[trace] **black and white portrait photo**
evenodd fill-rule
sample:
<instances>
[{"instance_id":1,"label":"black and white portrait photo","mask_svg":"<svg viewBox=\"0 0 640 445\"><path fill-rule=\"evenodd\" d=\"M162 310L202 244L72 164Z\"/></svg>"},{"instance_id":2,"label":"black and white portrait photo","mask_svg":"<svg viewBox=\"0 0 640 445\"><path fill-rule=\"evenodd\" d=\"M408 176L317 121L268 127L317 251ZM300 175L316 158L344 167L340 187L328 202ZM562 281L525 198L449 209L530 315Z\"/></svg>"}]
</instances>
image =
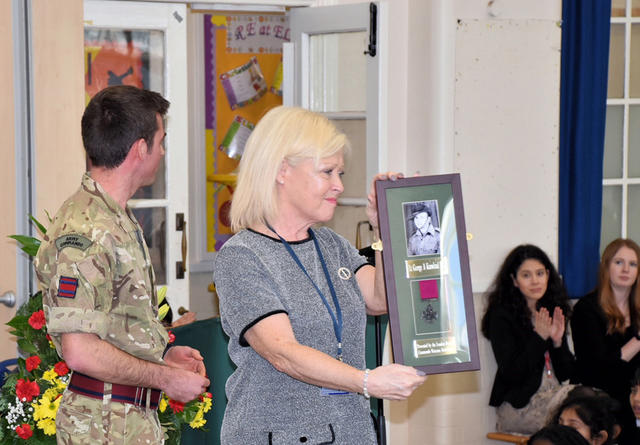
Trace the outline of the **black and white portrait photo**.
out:
<instances>
[{"instance_id":1,"label":"black and white portrait photo","mask_svg":"<svg viewBox=\"0 0 640 445\"><path fill-rule=\"evenodd\" d=\"M440 253L440 236L438 206L437 200L427 200L425 201L403 203L403 209L405 218L407 239L407 248L408 256L425 255L436 254Z\"/></svg>"}]
</instances>

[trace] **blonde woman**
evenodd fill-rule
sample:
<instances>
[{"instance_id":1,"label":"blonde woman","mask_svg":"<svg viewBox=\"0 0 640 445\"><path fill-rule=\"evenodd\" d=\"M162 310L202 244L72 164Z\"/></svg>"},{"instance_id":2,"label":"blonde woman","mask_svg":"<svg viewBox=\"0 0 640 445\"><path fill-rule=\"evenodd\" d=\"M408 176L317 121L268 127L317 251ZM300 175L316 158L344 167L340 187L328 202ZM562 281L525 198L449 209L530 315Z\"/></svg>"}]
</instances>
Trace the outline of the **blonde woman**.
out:
<instances>
[{"instance_id":1,"label":"blonde woman","mask_svg":"<svg viewBox=\"0 0 640 445\"><path fill-rule=\"evenodd\" d=\"M343 238L329 229L313 226L332 219L343 186L341 178L348 141L325 117L299 108L277 107L266 114L255 128L245 147L231 209L232 227L236 233L216 255L214 278L219 297L222 326L230 338L229 353L237 368L226 384L228 403L222 426L221 440L225 445L313 443L376 444L376 438L369 412L368 396L397 400L407 398L427 377L412 367L394 364L365 370L364 341L366 314L386 313L386 297L381 266L373 267ZM370 222L377 232L376 196L372 185L367 212ZM396 174L378 175L375 179L395 179Z\"/></svg>"}]
</instances>

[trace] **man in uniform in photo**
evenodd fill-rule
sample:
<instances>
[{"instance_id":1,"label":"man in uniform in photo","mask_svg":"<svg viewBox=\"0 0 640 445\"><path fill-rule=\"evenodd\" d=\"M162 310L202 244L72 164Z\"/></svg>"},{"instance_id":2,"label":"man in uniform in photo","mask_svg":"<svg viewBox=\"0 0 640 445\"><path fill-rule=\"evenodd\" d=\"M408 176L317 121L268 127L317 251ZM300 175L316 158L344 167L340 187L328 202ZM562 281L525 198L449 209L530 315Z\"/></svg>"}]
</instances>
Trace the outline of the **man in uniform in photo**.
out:
<instances>
[{"instance_id":1,"label":"man in uniform in photo","mask_svg":"<svg viewBox=\"0 0 640 445\"><path fill-rule=\"evenodd\" d=\"M416 231L411 235L408 241L408 247L409 255L421 255L436 254L440 252L440 236L439 229L434 227L432 223L431 213L432 211L426 203L418 203L413 205L410 218L413 222Z\"/></svg>"},{"instance_id":2,"label":"man in uniform in photo","mask_svg":"<svg viewBox=\"0 0 640 445\"><path fill-rule=\"evenodd\" d=\"M201 353L185 345L167 348L168 332L158 319L158 305L155 278L148 249L140 226L127 203L139 188L153 184L158 168L165 153L163 143L165 135L163 119L170 104L160 94L128 86L113 86L98 92L86 107L82 120L82 137L89 165L79 188L60 208L45 235L35 261L37 277L43 293L43 305L49 335L59 354L73 372L60 404L56 418L57 444L116 443L139 444L164 442L163 433L156 410L163 390L170 399L186 403L201 395L209 385Z\"/></svg>"}]
</instances>

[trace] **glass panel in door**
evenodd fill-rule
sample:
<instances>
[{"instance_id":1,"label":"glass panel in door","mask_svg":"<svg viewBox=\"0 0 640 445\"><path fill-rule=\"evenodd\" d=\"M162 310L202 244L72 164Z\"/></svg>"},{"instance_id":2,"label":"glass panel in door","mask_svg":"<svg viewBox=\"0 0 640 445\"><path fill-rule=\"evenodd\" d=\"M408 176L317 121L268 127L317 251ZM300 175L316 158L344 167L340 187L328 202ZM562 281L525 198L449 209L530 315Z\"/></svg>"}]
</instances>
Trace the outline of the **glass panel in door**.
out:
<instances>
[{"instance_id":1,"label":"glass panel in door","mask_svg":"<svg viewBox=\"0 0 640 445\"><path fill-rule=\"evenodd\" d=\"M164 95L165 75L164 71L165 49L165 33L161 30L85 27L85 89L87 102L98 92L108 86L121 85L130 85L159 92ZM134 208L134 213L142 227L152 260L157 284L161 285L167 283L166 234L166 202L149 205L148 200L166 200L167 192L165 160L160 163L155 183L139 189L132 198L136 201L136 205L143 204L143 208ZM169 148L165 140L165 149Z\"/></svg>"}]
</instances>

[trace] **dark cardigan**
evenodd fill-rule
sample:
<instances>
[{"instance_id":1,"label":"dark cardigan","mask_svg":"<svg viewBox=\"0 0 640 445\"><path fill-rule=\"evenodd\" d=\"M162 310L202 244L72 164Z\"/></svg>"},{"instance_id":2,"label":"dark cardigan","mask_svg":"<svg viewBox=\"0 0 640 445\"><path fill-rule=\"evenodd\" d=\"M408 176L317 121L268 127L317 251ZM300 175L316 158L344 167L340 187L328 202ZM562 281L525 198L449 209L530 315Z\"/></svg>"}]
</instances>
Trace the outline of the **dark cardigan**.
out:
<instances>
[{"instance_id":1,"label":"dark cardigan","mask_svg":"<svg viewBox=\"0 0 640 445\"><path fill-rule=\"evenodd\" d=\"M640 354L636 354L628 363L621 359L621 349L634 335L633 329L627 328L623 334L617 333L607 334L607 322L606 317L599 304L596 292L592 292L579 300L574 307L571 323L573 339L577 362L577 382L602 389L619 402L621 409L618 420L622 423L623 434L619 439L620 445L639 443L627 436L636 434L635 419L629 404L629 396L631 380L636 368L640 366Z\"/></svg>"},{"instance_id":2,"label":"dark cardigan","mask_svg":"<svg viewBox=\"0 0 640 445\"><path fill-rule=\"evenodd\" d=\"M621 359L621 349L633 336L633 331L629 327L623 334L617 333L607 334L607 321L604 313L599 305L596 292L592 292L579 300L575 305L571 322L573 339L577 362L577 381L582 384L599 388L604 390L614 397L623 396L628 399L631 378L635 369L640 363L639 353L629 363Z\"/></svg>"},{"instance_id":3,"label":"dark cardigan","mask_svg":"<svg viewBox=\"0 0 640 445\"><path fill-rule=\"evenodd\" d=\"M527 405L532 395L537 391L540 386L545 364L544 354L548 349L554 373L560 382L572 377L575 361L573 356L568 347L565 334L562 344L559 348L554 348L551 340L543 340L531 327L523 328L512 314L502 307L495 306L489 310L489 337L498 367L495 378L489 402L491 406L498 406L507 401L515 408L521 408Z\"/></svg>"}]
</instances>

